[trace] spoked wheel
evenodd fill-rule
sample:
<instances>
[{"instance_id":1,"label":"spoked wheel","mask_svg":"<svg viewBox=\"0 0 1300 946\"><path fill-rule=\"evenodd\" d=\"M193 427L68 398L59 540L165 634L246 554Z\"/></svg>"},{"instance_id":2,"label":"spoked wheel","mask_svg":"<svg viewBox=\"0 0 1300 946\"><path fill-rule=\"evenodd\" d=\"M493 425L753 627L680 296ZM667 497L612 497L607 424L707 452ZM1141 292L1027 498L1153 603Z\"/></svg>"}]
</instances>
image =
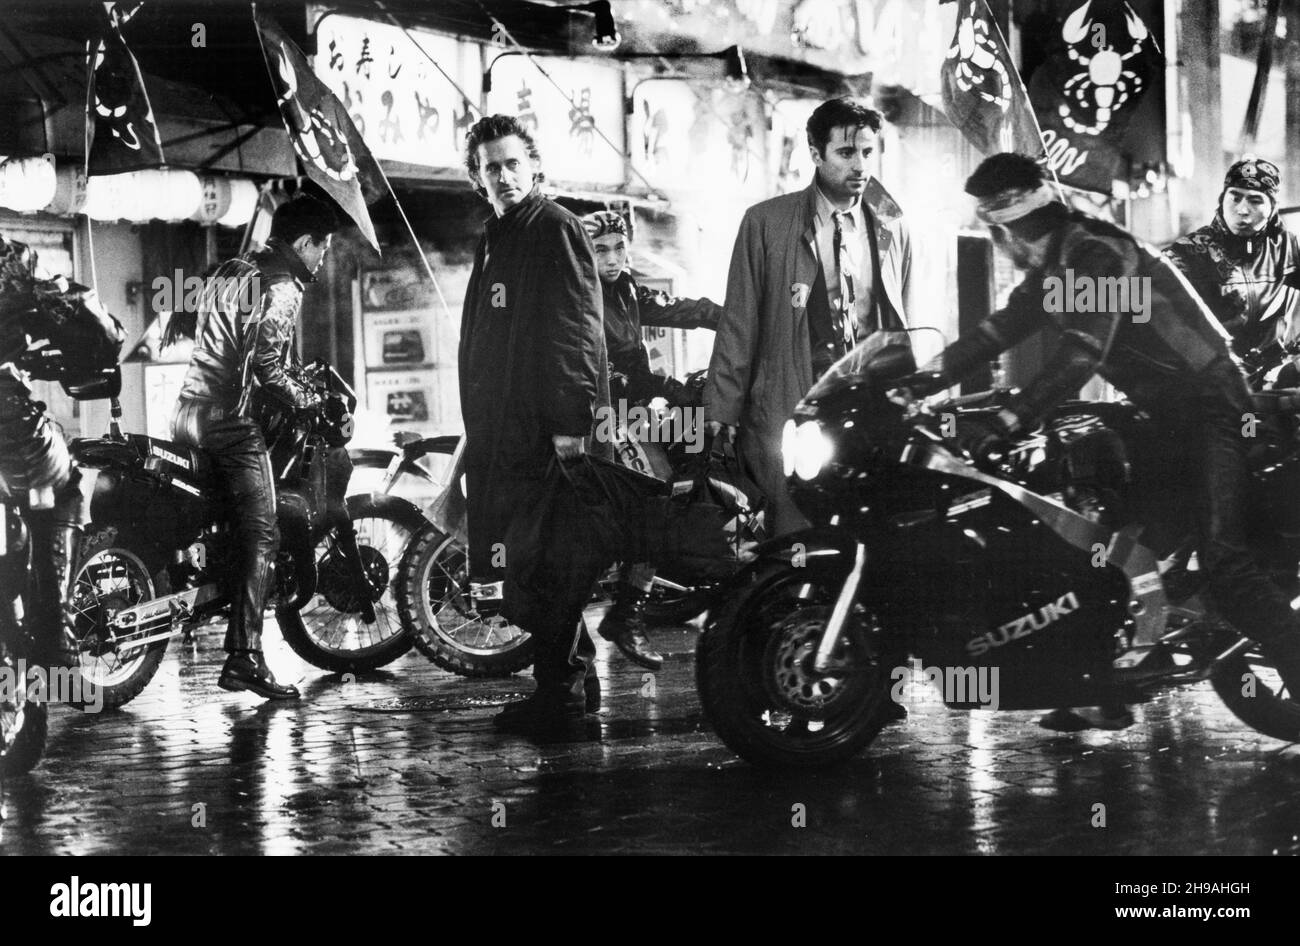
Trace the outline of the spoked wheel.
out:
<instances>
[{"instance_id":1,"label":"spoked wheel","mask_svg":"<svg viewBox=\"0 0 1300 946\"><path fill-rule=\"evenodd\" d=\"M147 553L134 551L118 539L116 530L109 529L89 534L83 539L70 600L73 629L80 645L80 661L82 678L87 689L102 699L104 709L122 706L141 692L156 673L167 646L167 637L142 646L131 646L131 639L151 635L144 631L121 634L112 627L112 618L121 610L141 604L167 592L166 570L152 568L145 560Z\"/></svg>"},{"instance_id":2,"label":"spoked wheel","mask_svg":"<svg viewBox=\"0 0 1300 946\"><path fill-rule=\"evenodd\" d=\"M457 674L469 677L506 677L532 664L535 643L527 632L500 619L483 619L476 611L468 595L468 562L466 548L455 539L430 526L422 533L407 559L399 586L399 598L403 616L415 634L415 646L438 666Z\"/></svg>"},{"instance_id":3,"label":"spoked wheel","mask_svg":"<svg viewBox=\"0 0 1300 946\"><path fill-rule=\"evenodd\" d=\"M857 754L874 739L887 719L881 711L888 691L879 663L872 654L861 614L850 616L849 629L833 653L834 665L823 675L813 669L814 655L843 576L784 565L773 565L760 568L749 585L721 605L697 646L696 676L704 713L724 742L748 762L765 766L811 768L838 764Z\"/></svg>"},{"instance_id":4,"label":"spoked wheel","mask_svg":"<svg viewBox=\"0 0 1300 946\"><path fill-rule=\"evenodd\" d=\"M1249 726L1266 735L1289 742L1300 741L1300 694L1290 694L1272 663L1263 656L1258 645L1251 640L1244 649L1220 663L1210 677L1215 691L1232 713ZM1224 635L1221 640L1227 645L1231 644L1236 635Z\"/></svg>"},{"instance_id":5,"label":"spoked wheel","mask_svg":"<svg viewBox=\"0 0 1300 946\"><path fill-rule=\"evenodd\" d=\"M357 546L367 586L358 589L337 535L331 531L316 549L318 575L315 593L299 611L287 610L278 613L282 633L294 652L312 665L335 672L365 672L387 665L409 651L414 641L402 623L394 590L401 560L413 539L427 523L417 508L407 501L388 495L360 495L347 498L348 511L357 537ZM369 624L362 619L363 593L374 607L375 621Z\"/></svg>"}]
</instances>

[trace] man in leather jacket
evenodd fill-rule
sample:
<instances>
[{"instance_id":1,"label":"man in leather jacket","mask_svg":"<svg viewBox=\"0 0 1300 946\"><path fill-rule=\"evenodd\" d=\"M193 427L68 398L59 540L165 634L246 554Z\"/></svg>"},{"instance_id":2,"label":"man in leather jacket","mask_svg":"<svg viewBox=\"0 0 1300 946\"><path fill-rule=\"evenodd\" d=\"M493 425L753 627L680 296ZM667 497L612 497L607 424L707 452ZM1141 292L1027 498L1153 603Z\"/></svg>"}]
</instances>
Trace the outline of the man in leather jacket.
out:
<instances>
[{"instance_id":1,"label":"man in leather jacket","mask_svg":"<svg viewBox=\"0 0 1300 946\"><path fill-rule=\"evenodd\" d=\"M1097 373L1125 393L1130 400L1194 448L1192 455L1200 458L1199 559L1216 606L1228 621L1261 644L1292 694L1300 694L1300 625L1284 594L1255 563L1246 543L1243 506L1248 484L1243 418L1252 411L1251 394L1222 327L1168 260L1120 228L1071 209L1057 201L1035 161L1021 155L1001 154L987 158L967 181L966 191L978 199L977 215L990 226L994 240L1026 274L1005 306L950 346L920 372L899 382L917 395L942 390L1040 329L1051 326L1061 342L1042 370L988 426L973 424L959 438L972 457L985 457L1014 433L1030 428ZM1074 281L1137 278L1146 284L1144 305L1125 311L1121 305L1063 305L1051 295L1068 274Z\"/></svg>"},{"instance_id":2,"label":"man in leather jacket","mask_svg":"<svg viewBox=\"0 0 1300 946\"><path fill-rule=\"evenodd\" d=\"M689 390L677 379L652 373L642 338L642 324L686 329L703 328L715 330L723 308L709 299L681 299L638 285L626 268L628 258L627 223L623 216L613 211L600 211L583 217L583 224L592 238L603 292L605 338L610 368L611 399L625 398L629 403L644 403L661 396L672 406L694 406ZM599 627L599 633L617 646L626 657L646 669L659 670L664 658L651 648L643 612L656 571L648 562L625 566L614 601Z\"/></svg>"},{"instance_id":3,"label":"man in leather jacket","mask_svg":"<svg viewBox=\"0 0 1300 946\"><path fill-rule=\"evenodd\" d=\"M297 688L279 684L264 661L261 638L264 608L274 575L273 568L279 545L274 479L256 405L300 412L320 409L319 398L285 370L296 363L296 329L305 284L313 281L339 223L333 208L314 197L299 195L276 210L266 248L222 263L208 283L201 302L193 352L171 427L174 439L208 452L231 507L236 531L233 605L224 647L229 652L218 685L230 691L249 690L272 700L298 697ZM256 299L250 311L244 301Z\"/></svg>"},{"instance_id":4,"label":"man in leather jacket","mask_svg":"<svg viewBox=\"0 0 1300 946\"><path fill-rule=\"evenodd\" d=\"M1283 350L1292 349L1300 339L1300 237L1285 228L1278 212L1279 170L1272 162L1248 157L1233 164L1227 173L1213 221L1177 240L1164 251L1233 338L1235 350L1242 356L1281 345Z\"/></svg>"},{"instance_id":5,"label":"man in leather jacket","mask_svg":"<svg viewBox=\"0 0 1300 946\"><path fill-rule=\"evenodd\" d=\"M124 338L120 324L103 310L93 292L58 279L39 278L36 255L28 246L0 238L0 478L6 490L23 505L33 547L33 564L38 594L36 609L36 660L43 665L76 668L79 664L78 643L70 630L67 609L83 511L78 471L72 466L63 437L45 413L45 405L33 399L25 369L29 339L48 341L42 350L62 352L53 365L31 365L33 375L46 379L79 380L79 375L114 367ZM30 508L27 504L33 491L53 493L51 508Z\"/></svg>"}]
</instances>

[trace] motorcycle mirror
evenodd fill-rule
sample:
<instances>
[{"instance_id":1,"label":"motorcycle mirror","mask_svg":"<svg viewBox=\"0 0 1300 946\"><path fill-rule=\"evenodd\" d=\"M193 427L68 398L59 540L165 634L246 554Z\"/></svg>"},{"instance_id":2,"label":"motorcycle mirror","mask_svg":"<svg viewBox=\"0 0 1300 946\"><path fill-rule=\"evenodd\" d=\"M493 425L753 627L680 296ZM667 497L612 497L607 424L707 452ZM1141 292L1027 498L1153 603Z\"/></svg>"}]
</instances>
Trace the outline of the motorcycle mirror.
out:
<instances>
[{"instance_id":1,"label":"motorcycle mirror","mask_svg":"<svg viewBox=\"0 0 1300 946\"><path fill-rule=\"evenodd\" d=\"M106 400L118 397L121 393L122 379L120 366L115 366L109 369L105 369L91 376L74 380L65 379L60 382L64 390L69 396L78 401L99 400Z\"/></svg>"}]
</instances>

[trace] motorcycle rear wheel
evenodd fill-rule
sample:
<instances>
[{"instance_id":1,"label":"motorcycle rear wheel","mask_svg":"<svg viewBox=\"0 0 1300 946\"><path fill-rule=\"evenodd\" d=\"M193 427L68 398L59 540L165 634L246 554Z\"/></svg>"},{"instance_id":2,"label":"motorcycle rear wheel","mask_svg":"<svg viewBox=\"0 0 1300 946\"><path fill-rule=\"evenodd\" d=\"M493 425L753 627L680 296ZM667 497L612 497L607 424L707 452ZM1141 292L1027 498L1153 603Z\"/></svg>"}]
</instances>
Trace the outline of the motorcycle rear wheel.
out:
<instances>
[{"instance_id":1,"label":"motorcycle rear wheel","mask_svg":"<svg viewBox=\"0 0 1300 946\"><path fill-rule=\"evenodd\" d=\"M1300 701L1300 693L1284 697L1285 687L1277 673L1259 651L1258 646L1223 662L1211 674L1211 683L1216 693L1232 713L1243 722L1260 733L1287 742L1300 742Z\"/></svg>"},{"instance_id":2,"label":"motorcycle rear wheel","mask_svg":"<svg viewBox=\"0 0 1300 946\"><path fill-rule=\"evenodd\" d=\"M816 674L812 669L813 654L843 578L842 574L782 564L759 566L746 586L730 594L718 607L697 646L696 679L704 714L726 745L752 764L768 767L809 769L833 766L851 759L873 741L887 720L882 710L888 689L877 661L872 660L860 616L851 616L848 643L837 646L836 659L842 662L842 674Z\"/></svg>"},{"instance_id":3,"label":"motorcycle rear wheel","mask_svg":"<svg viewBox=\"0 0 1300 946\"><path fill-rule=\"evenodd\" d=\"M70 605L74 633L80 644L81 676L86 685L95 687L105 709L117 708L135 698L155 676L169 641L164 639L127 652L124 660L115 645L115 633L108 624L112 612L142 604L170 592L166 569L144 545L120 537L114 527L87 533L82 540L75 569ZM88 704L83 700L78 706L85 708Z\"/></svg>"},{"instance_id":4,"label":"motorcycle rear wheel","mask_svg":"<svg viewBox=\"0 0 1300 946\"><path fill-rule=\"evenodd\" d=\"M357 544L369 584L376 621L369 626L360 618L361 603L356 597L334 534L330 532L317 548L318 581L315 593L300 610L283 610L276 613L285 640L299 657L316 667L336 673L373 671L396 660L412 649L413 638L401 620L394 592L401 560L426 522L419 509L406 500L382 494L348 496L346 505L357 534Z\"/></svg>"},{"instance_id":5,"label":"motorcycle rear wheel","mask_svg":"<svg viewBox=\"0 0 1300 946\"><path fill-rule=\"evenodd\" d=\"M403 565L398 594L403 620L413 631L416 648L438 666L458 675L475 678L496 678L507 677L533 664L535 642L529 634L515 625L487 623L479 617L465 592L468 566L467 552L463 544L429 524L418 538Z\"/></svg>"}]
</instances>

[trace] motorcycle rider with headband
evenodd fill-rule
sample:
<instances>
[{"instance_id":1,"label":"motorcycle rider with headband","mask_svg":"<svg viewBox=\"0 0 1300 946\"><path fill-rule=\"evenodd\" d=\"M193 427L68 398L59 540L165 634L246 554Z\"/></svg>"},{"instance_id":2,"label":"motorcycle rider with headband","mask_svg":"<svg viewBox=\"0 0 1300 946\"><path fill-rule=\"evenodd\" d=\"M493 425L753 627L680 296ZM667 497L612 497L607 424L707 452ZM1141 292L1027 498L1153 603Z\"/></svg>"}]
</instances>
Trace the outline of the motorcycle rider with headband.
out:
<instances>
[{"instance_id":1,"label":"motorcycle rider with headband","mask_svg":"<svg viewBox=\"0 0 1300 946\"><path fill-rule=\"evenodd\" d=\"M207 283L200 306L194 349L171 424L175 441L204 450L212 459L216 475L234 511L237 557L232 569L232 609L224 646L228 654L217 685L229 691L250 690L267 699L294 699L300 695L295 686L278 684L264 659L261 638L264 610L273 578L280 537L276 517L276 494L269 454L257 414L258 401L291 411L305 412L320 409L320 399L285 370L297 361L295 337L305 284L312 282L340 222L332 208L321 200L301 193L274 211L267 247L224 262ZM250 312L240 305L247 298L257 298ZM245 293L250 280L258 292Z\"/></svg>"},{"instance_id":2,"label":"motorcycle rider with headband","mask_svg":"<svg viewBox=\"0 0 1300 946\"><path fill-rule=\"evenodd\" d=\"M1096 373L1117 387L1136 405L1190 446L1200 465L1198 558L1216 608L1237 629L1260 643L1294 699L1300 695L1300 624L1285 595L1255 563L1245 541L1244 506L1249 481L1241 419L1253 409L1249 389L1223 328L1169 261L1122 229L1060 203L1038 164L1024 155L1002 153L985 159L966 183L966 191L977 199L977 215L988 225L995 242L1026 275L1004 306L954 343L918 373L898 382L916 396L941 391L1039 330L1051 327L1060 343L1039 374L987 425L973 424L959 436L963 447L978 459L987 456L1014 435L1033 428L1056 405L1075 394ZM1064 279L1068 269L1078 281L1136 277L1149 281L1149 306L1141 311L1052 312L1045 279ZM1116 729L1132 720L1122 709L1084 722Z\"/></svg>"},{"instance_id":3,"label":"motorcycle rider with headband","mask_svg":"<svg viewBox=\"0 0 1300 946\"><path fill-rule=\"evenodd\" d=\"M69 628L67 605L83 512L78 470L73 467L62 435L45 413L46 405L33 399L22 365L31 340L49 340L46 349L61 351L57 365L33 367L32 376L70 381L115 366L124 337L120 324L103 310L93 292L62 280L39 277L36 254L27 246L0 237L0 482L24 506L24 517L30 529L38 599L36 603L36 660L44 666L79 667L78 642ZM53 502L42 509L26 506L33 494L52 494Z\"/></svg>"},{"instance_id":4,"label":"motorcycle rider with headband","mask_svg":"<svg viewBox=\"0 0 1300 946\"><path fill-rule=\"evenodd\" d=\"M678 299L637 284L627 269L629 236L626 219L615 211L598 211L581 219L594 244L598 271L603 290L604 332L610 369L611 401L647 402L661 396L672 406L693 406L689 389L676 379L652 373L641 335L642 325L688 329L703 328L715 330L723 308L709 299ZM633 662L648 669L660 670L664 658L650 647L644 611L656 570L650 563L624 565L613 604L599 626L599 632Z\"/></svg>"}]
</instances>

